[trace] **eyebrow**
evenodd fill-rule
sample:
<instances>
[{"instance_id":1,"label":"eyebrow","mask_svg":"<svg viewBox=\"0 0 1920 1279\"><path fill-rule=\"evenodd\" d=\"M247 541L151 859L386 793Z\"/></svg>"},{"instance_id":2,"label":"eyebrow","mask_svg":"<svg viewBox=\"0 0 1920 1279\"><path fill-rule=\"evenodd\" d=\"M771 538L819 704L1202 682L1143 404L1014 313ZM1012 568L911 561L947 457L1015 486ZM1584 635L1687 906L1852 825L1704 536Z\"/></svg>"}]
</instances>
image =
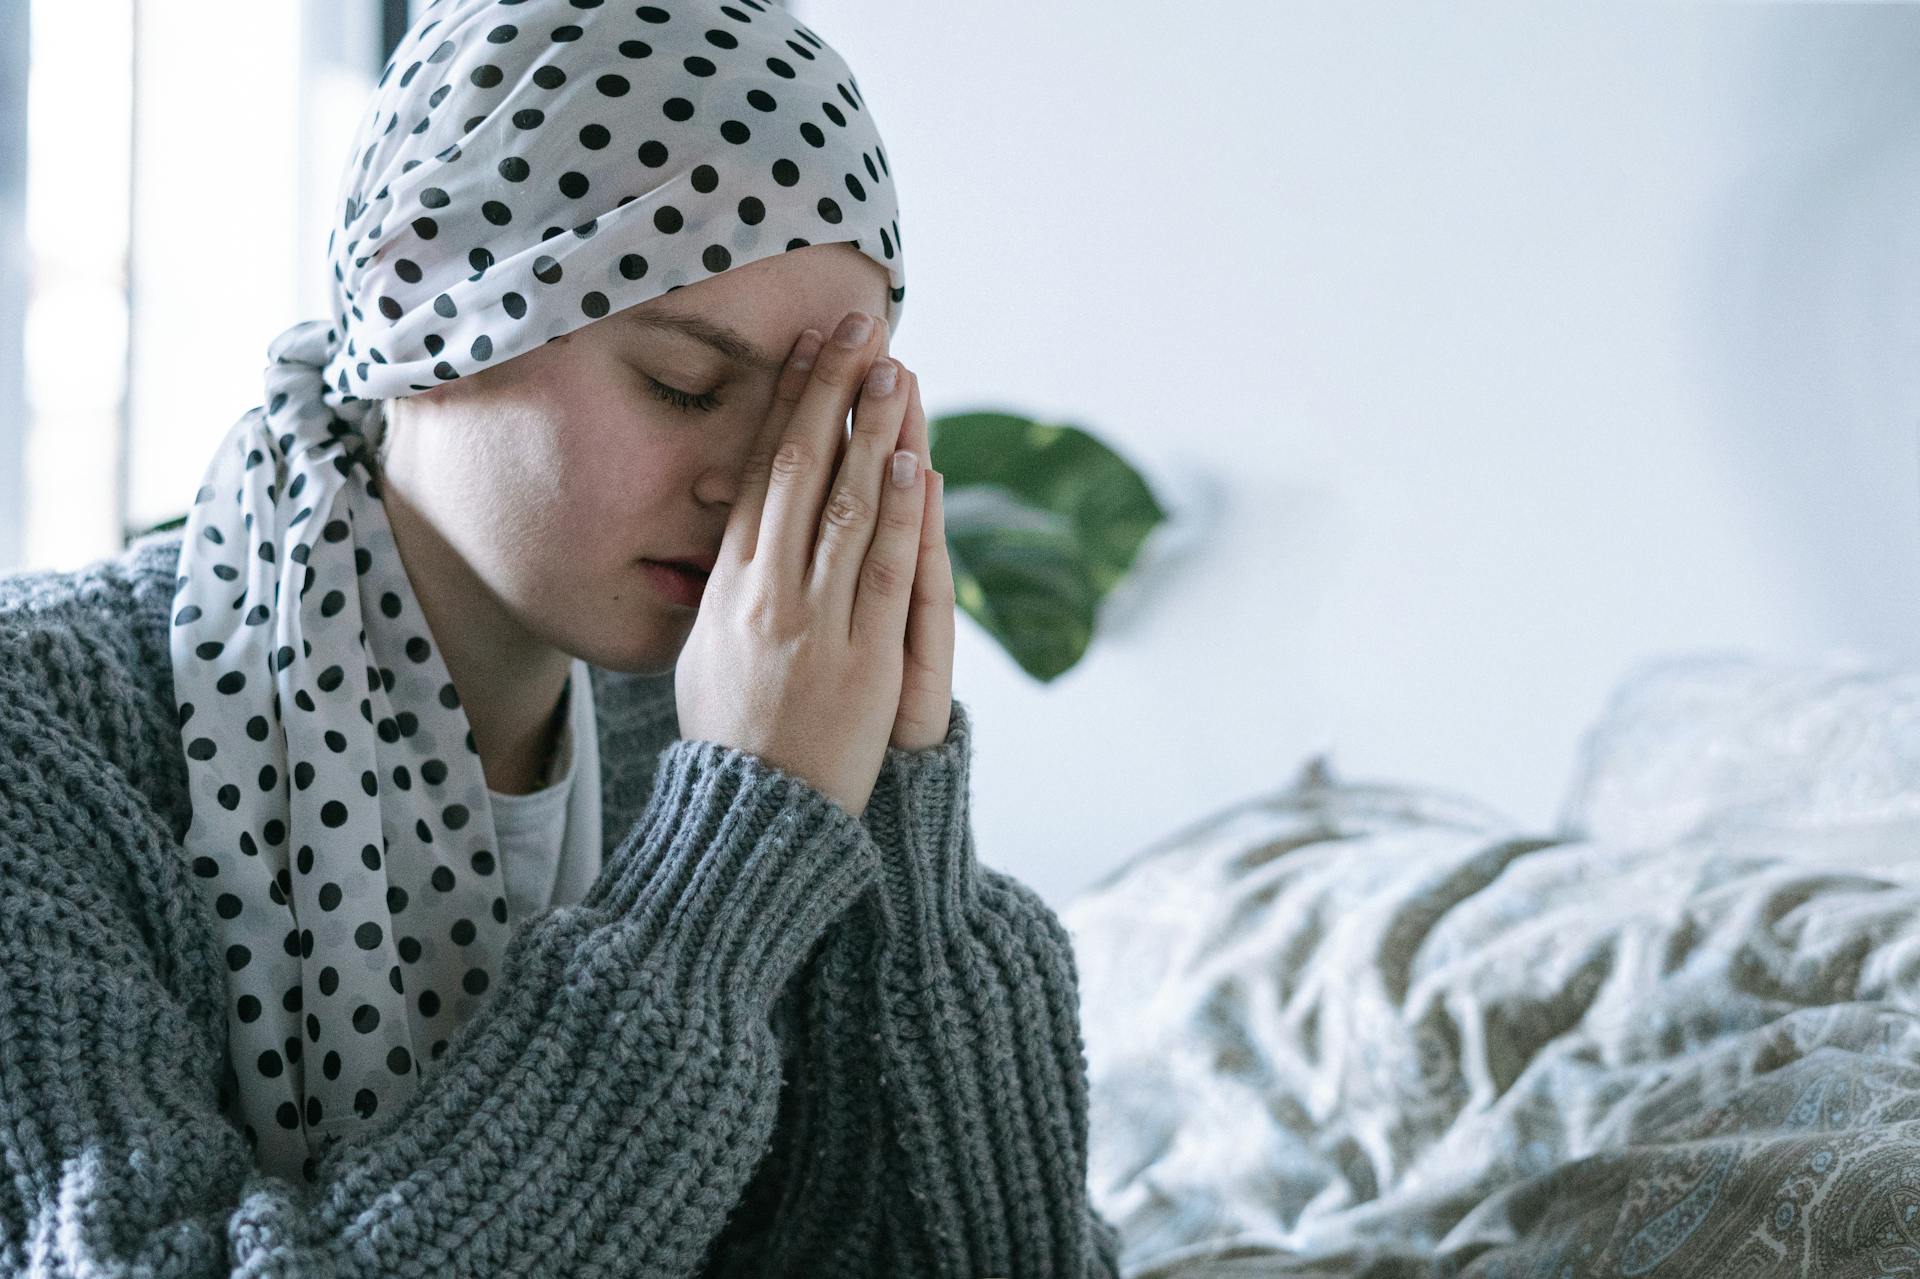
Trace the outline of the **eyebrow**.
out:
<instances>
[{"instance_id":1,"label":"eyebrow","mask_svg":"<svg viewBox=\"0 0 1920 1279\"><path fill-rule=\"evenodd\" d=\"M697 316L670 312L642 312L637 310L631 312L632 324L637 327L662 328L675 331L704 343L739 364L767 373L779 373L783 362L766 354L735 330Z\"/></svg>"}]
</instances>

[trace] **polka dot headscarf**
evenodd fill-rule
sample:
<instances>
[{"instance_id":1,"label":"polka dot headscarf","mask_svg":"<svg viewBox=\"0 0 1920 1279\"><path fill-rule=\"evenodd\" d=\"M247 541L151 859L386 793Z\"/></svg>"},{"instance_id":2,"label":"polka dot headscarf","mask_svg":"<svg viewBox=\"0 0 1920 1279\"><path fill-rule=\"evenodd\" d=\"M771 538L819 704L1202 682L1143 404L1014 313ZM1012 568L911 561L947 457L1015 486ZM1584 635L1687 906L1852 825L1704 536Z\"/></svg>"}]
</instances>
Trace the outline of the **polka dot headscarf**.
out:
<instances>
[{"instance_id":1,"label":"polka dot headscarf","mask_svg":"<svg viewBox=\"0 0 1920 1279\"><path fill-rule=\"evenodd\" d=\"M484 775L462 704L397 555L364 427L377 399L404 397L512 358L597 319L733 267L811 244L848 240L891 275L887 320L897 332L905 288L896 196L882 142L845 61L773 0L672 0L636 6L588 0L433 0L383 73L340 185L339 223L327 241L334 316L293 325L269 346L264 403L242 416L218 446L186 520L169 643L192 805L190 866L210 905L228 978L230 1063L221 1102L266 1171L310 1181L327 1147L404 1106L499 979L511 925Z\"/></svg>"}]
</instances>

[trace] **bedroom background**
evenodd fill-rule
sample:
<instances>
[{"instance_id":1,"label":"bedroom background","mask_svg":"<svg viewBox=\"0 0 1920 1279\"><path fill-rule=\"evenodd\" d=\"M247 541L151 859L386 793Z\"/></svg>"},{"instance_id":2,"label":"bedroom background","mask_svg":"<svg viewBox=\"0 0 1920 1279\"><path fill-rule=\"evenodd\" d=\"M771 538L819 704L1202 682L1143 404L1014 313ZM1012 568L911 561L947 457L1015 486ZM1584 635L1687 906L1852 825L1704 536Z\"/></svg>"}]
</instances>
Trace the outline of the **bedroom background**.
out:
<instances>
[{"instance_id":1,"label":"bedroom background","mask_svg":"<svg viewBox=\"0 0 1920 1279\"><path fill-rule=\"evenodd\" d=\"M794 0L788 7L847 53L898 160L915 298L895 348L921 375L931 413L998 404L1086 426L1125 453L1172 506L1075 669L1042 687L962 618L954 686L977 714L973 816L981 855L1061 905L1151 841L1221 807L1276 788L1323 751L1342 777L1414 782L1470 797L1543 832L1560 816L1580 735L1627 670L1648 655L1719 648L1785 657L1840 651L1905 662L1920 648L1920 393L1916 229L1920 198L1920 14L1905 6L1311 3L1282 6L1025 5L989 0L960 9L846 0ZM392 5L294 2L66 6L4 4L0 299L0 569L76 566L180 508L217 433L254 401L267 338L320 306L315 263L345 135L382 62ZM240 185L253 216L209 226ZM226 29L257 32L261 47L235 48Z\"/></svg>"}]
</instances>

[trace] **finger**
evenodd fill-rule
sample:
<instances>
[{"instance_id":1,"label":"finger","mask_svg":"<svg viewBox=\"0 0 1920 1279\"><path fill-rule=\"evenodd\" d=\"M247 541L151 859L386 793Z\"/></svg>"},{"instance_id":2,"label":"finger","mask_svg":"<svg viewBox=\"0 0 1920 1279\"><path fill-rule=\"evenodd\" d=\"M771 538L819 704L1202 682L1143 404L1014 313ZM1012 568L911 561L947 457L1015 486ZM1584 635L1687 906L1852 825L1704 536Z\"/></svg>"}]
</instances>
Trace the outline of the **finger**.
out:
<instances>
[{"instance_id":1,"label":"finger","mask_svg":"<svg viewBox=\"0 0 1920 1279\"><path fill-rule=\"evenodd\" d=\"M912 591L913 599L906 636L912 667L944 673L950 682L955 640L955 591L944 521L944 475L935 471L929 473L929 491ZM927 430L916 377L910 387L906 430L924 441Z\"/></svg>"},{"instance_id":2,"label":"finger","mask_svg":"<svg viewBox=\"0 0 1920 1279\"><path fill-rule=\"evenodd\" d=\"M882 490L888 479L908 402L906 379L900 363L884 355L873 362L855 405L853 430L817 531L817 548L808 581L809 591L838 617L850 614L884 501ZM914 564L910 557L906 567L910 575Z\"/></svg>"},{"instance_id":3,"label":"finger","mask_svg":"<svg viewBox=\"0 0 1920 1279\"><path fill-rule=\"evenodd\" d=\"M845 422L866 372L886 334L885 323L868 316L868 333L850 346L843 339L847 321L823 345L786 425L769 466L769 485L760 522L756 562L763 561L778 582L799 588L808 580L824 503Z\"/></svg>"},{"instance_id":4,"label":"finger","mask_svg":"<svg viewBox=\"0 0 1920 1279\"><path fill-rule=\"evenodd\" d=\"M907 390L903 424L898 447L916 452L919 456L923 467L931 469L928 426L920 399L917 375L910 370L905 373ZM927 518L923 519L920 547L920 563L916 568L916 594L926 558L933 549L944 547L944 538L932 521L935 510L933 503L933 487L938 480L930 475Z\"/></svg>"},{"instance_id":5,"label":"finger","mask_svg":"<svg viewBox=\"0 0 1920 1279\"><path fill-rule=\"evenodd\" d=\"M918 576L927 604L922 611L925 622L925 650L931 662L946 673L950 682L954 655L956 590L945 531L944 510L944 472L932 472L932 512L925 522L931 547L929 572Z\"/></svg>"},{"instance_id":6,"label":"finger","mask_svg":"<svg viewBox=\"0 0 1920 1279\"><path fill-rule=\"evenodd\" d=\"M737 563L751 560L755 553L773 457L808 380L824 336L810 327L800 334L776 383L773 399L744 461L739 491L729 517L720 552L721 559L731 558Z\"/></svg>"},{"instance_id":7,"label":"finger","mask_svg":"<svg viewBox=\"0 0 1920 1279\"><path fill-rule=\"evenodd\" d=\"M872 652L901 652L909 608L925 506L927 472L911 451L899 450L891 457L914 462L913 473L904 486L895 482L891 458L884 484L879 522L859 570L850 621L850 642Z\"/></svg>"},{"instance_id":8,"label":"finger","mask_svg":"<svg viewBox=\"0 0 1920 1279\"><path fill-rule=\"evenodd\" d=\"M902 430L897 447L911 449L920 455L923 466L931 467L929 436L925 415L920 403L917 375L912 370L902 370L909 391Z\"/></svg>"}]
</instances>

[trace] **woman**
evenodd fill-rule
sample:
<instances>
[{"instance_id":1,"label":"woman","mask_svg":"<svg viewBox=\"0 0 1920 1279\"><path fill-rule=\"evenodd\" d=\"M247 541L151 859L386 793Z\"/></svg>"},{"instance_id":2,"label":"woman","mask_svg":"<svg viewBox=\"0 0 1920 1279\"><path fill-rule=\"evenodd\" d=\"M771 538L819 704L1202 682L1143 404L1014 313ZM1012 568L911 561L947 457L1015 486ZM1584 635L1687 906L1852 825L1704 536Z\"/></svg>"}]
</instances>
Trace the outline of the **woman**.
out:
<instances>
[{"instance_id":1,"label":"woman","mask_svg":"<svg viewBox=\"0 0 1920 1279\"><path fill-rule=\"evenodd\" d=\"M850 72L815 34L764 0L603 8L592 0L436 0L387 68L342 182L342 223L328 242L336 312L275 339L266 394L218 447L184 528L73 573L24 574L0 583L0 1131L10 1178L0 1201L0 1272L10 1273L1069 1276L1116 1274L1117 1238L1086 1202L1084 1071L1070 941L1038 896L974 860L968 810L969 718L950 690L953 591L915 378L882 352L906 291L890 168Z\"/></svg>"}]
</instances>

